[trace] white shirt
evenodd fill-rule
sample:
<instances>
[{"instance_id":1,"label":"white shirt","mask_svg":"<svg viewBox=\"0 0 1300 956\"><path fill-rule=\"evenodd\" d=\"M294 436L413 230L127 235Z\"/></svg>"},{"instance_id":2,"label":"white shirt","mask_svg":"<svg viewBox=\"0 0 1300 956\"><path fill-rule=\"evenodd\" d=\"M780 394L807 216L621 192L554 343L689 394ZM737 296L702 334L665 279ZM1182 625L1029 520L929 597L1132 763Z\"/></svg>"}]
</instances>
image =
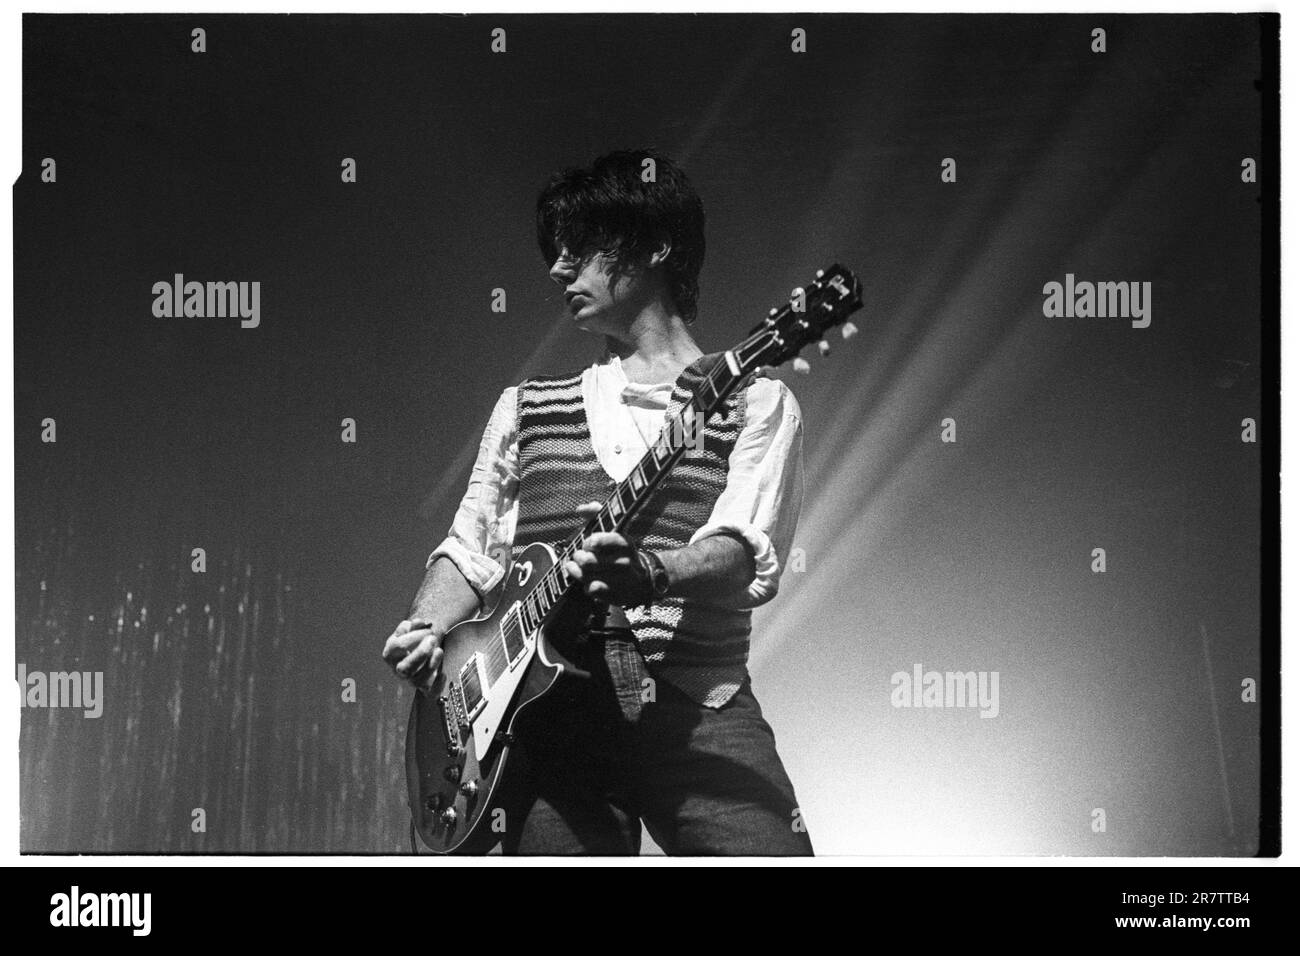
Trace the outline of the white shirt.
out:
<instances>
[{"instance_id":1,"label":"white shirt","mask_svg":"<svg viewBox=\"0 0 1300 956\"><path fill-rule=\"evenodd\" d=\"M707 522L693 534L690 543L721 531L733 531L749 542L755 557L755 575L736 608L760 606L777 594L780 573L789 553L802 504L804 490L801 410L793 393L779 380L759 377L747 388L745 421L729 457L727 480ZM518 449L516 429L516 386L504 389L485 429L470 480L446 539L429 555L426 568L442 555L451 559L481 597L502 580L510 558L518 510ZM610 362L583 369L581 385L592 445L600 465L615 482L625 479L663 429L674 382L647 384L629 382L617 355Z\"/></svg>"}]
</instances>

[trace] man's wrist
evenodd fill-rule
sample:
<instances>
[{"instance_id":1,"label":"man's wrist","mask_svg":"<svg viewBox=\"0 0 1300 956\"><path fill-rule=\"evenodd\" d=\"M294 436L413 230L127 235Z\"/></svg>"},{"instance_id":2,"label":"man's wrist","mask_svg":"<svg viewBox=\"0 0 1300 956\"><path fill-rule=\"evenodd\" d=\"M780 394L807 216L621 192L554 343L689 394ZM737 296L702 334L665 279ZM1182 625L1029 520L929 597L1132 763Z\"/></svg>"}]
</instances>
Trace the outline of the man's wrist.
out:
<instances>
[{"instance_id":1,"label":"man's wrist","mask_svg":"<svg viewBox=\"0 0 1300 956\"><path fill-rule=\"evenodd\" d=\"M638 606L648 606L656 600L662 598L667 594L670 584L666 568L661 558L654 552L639 548L636 553L643 570L644 582L643 599Z\"/></svg>"}]
</instances>

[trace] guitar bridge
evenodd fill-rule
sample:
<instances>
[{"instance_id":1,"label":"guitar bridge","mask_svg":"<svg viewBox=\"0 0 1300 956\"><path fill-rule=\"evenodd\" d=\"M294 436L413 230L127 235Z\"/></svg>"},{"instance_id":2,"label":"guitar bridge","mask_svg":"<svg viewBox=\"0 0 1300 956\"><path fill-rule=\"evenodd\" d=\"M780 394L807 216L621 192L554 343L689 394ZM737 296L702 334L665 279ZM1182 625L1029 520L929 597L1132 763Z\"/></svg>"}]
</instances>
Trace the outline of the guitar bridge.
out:
<instances>
[{"instance_id":1,"label":"guitar bridge","mask_svg":"<svg viewBox=\"0 0 1300 956\"><path fill-rule=\"evenodd\" d=\"M448 696L450 702L452 718L459 729L469 726L469 718L462 689L459 681L453 681L449 683Z\"/></svg>"},{"instance_id":2,"label":"guitar bridge","mask_svg":"<svg viewBox=\"0 0 1300 956\"><path fill-rule=\"evenodd\" d=\"M449 756L456 757L460 750L460 730L454 715L454 706L449 703L449 694L444 694L438 698L439 706L443 719L446 738L446 748Z\"/></svg>"},{"instance_id":3,"label":"guitar bridge","mask_svg":"<svg viewBox=\"0 0 1300 956\"><path fill-rule=\"evenodd\" d=\"M450 756L457 757L462 750L463 734L469 730L474 713L469 709L461 679L453 679L448 682L446 693L438 698L442 714L447 741L447 751Z\"/></svg>"}]
</instances>

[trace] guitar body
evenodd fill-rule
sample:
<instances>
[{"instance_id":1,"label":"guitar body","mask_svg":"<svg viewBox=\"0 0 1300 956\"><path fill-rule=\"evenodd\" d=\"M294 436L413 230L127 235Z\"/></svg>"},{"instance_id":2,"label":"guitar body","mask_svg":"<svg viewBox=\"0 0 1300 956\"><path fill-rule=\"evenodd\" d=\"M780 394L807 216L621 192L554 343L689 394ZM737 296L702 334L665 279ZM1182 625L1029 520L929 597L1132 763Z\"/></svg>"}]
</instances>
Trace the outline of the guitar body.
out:
<instances>
[{"instance_id":1,"label":"guitar body","mask_svg":"<svg viewBox=\"0 0 1300 956\"><path fill-rule=\"evenodd\" d=\"M586 675L574 662L576 642L592 608L579 598L562 602L532 634L519 632L517 608L539 576L555 565L556 554L547 544L527 546L508 572L502 592L488 615L461 622L445 634L440 675L429 693L416 692L406 738L408 792L415 831L428 849L439 854L488 852L501 839L500 813L515 795L511 783L521 778L518 765L527 757L518 744L530 721L544 718L545 698L564 680Z\"/></svg>"}]
</instances>

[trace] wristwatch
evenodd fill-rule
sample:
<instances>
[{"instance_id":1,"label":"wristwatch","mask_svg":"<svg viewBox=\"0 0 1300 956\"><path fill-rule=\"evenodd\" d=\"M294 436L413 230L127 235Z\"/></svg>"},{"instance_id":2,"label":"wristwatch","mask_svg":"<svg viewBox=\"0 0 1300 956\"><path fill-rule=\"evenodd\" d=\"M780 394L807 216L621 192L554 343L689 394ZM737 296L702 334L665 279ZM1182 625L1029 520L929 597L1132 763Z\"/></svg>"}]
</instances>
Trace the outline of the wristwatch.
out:
<instances>
[{"instance_id":1,"label":"wristwatch","mask_svg":"<svg viewBox=\"0 0 1300 956\"><path fill-rule=\"evenodd\" d=\"M647 605L656 599L663 597L669 589L669 579L664 565L657 553L642 549L638 553L647 571L651 590L649 599L645 602Z\"/></svg>"}]
</instances>

